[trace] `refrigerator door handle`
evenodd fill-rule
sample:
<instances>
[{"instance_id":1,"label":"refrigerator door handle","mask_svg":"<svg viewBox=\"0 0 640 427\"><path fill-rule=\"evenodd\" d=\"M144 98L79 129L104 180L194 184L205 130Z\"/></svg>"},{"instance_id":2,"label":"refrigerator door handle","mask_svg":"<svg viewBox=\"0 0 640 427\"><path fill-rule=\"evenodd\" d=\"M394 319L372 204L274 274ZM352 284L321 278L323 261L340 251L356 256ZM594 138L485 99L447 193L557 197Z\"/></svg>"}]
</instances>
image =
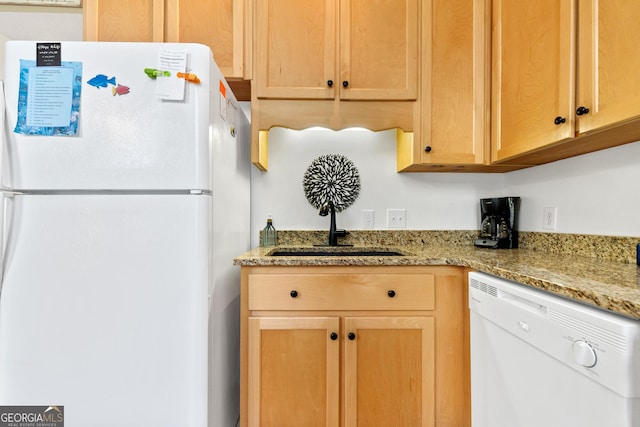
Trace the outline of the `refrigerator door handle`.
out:
<instances>
[{"instance_id":1,"label":"refrigerator door handle","mask_svg":"<svg viewBox=\"0 0 640 427\"><path fill-rule=\"evenodd\" d=\"M8 235L9 231L11 228L11 220L12 216L9 212L10 208L9 204L15 195L20 193L8 191L0 191L0 300L2 297L2 293L4 282L5 264Z\"/></svg>"}]
</instances>

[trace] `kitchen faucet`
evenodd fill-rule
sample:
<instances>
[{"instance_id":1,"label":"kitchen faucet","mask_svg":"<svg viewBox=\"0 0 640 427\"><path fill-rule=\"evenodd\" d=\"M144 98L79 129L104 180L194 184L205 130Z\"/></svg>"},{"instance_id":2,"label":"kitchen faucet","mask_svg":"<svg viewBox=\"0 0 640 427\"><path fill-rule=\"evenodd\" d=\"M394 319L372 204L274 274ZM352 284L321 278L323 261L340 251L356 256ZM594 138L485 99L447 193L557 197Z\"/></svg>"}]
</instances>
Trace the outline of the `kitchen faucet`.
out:
<instances>
[{"instance_id":1,"label":"kitchen faucet","mask_svg":"<svg viewBox=\"0 0 640 427\"><path fill-rule=\"evenodd\" d=\"M338 246L338 237L343 237L350 233L343 229L340 230L336 229L335 204L331 201L327 201L320 207L319 216L326 216L330 213L329 245L330 246Z\"/></svg>"}]
</instances>

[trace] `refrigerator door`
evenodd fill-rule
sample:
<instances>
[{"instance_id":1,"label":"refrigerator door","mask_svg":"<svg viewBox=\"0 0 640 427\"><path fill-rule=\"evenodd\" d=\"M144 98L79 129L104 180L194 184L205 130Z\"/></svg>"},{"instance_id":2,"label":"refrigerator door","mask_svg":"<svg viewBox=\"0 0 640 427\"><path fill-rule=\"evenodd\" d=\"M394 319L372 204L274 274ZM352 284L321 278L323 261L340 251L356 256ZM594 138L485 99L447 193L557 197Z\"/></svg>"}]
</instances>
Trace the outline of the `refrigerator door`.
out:
<instances>
[{"instance_id":1,"label":"refrigerator door","mask_svg":"<svg viewBox=\"0 0 640 427\"><path fill-rule=\"evenodd\" d=\"M6 44L5 87L7 125L5 132L8 142L3 149L7 158L3 172L3 185L7 188L26 190L67 190L71 189L94 190L146 190L197 189L210 190L209 168L210 152L209 141L211 116L220 114L222 92L219 80L223 78L213 61L210 48L199 44L61 42L61 58L63 62L80 62L82 66L78 133L74 136L53 136L29 135L14 132L18 120L21 60L36 60L36 42L11 41ZM175 76L151 78L145 72L145 68L158 69L161 51L187 52L186 68L200 79L199 83L185 81ZM184 100L163 101L156 96L156 88L163 78L184 82ZM100 74L116 84L104 82L102 87L87 83ZM118 84L130 89L126 94L113 93ZM35 95L30 88L38 86L28 83L28 96Z\"/></svg>"},{"instance_id":2,"label":"refrigerator door","mask_svg":"<svg viewBox=\"0 0 640 427\"><path fill-rule=\"evenodd\" d=\"M14 197L7 205L7 221L11 223L4 260L5 278L0 301L0 405L64 405L66 427L152 426L157 427L206 427L207 420L207 335L211 197L202 195L88 195L29 195Z\"/></svg>"}]
</instances>

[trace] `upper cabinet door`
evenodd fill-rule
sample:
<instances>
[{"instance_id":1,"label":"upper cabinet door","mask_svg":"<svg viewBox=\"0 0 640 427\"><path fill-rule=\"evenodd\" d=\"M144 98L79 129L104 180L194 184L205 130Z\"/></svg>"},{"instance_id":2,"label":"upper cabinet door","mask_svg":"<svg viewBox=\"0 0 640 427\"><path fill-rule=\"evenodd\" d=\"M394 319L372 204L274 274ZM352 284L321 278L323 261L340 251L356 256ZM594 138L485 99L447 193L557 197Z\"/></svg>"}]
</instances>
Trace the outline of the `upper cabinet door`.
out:
<instances>
[{"instance_id":1,"label":"upper cabinet door","mask_svg":"<svg viewBox=\"0 0 640 427\"><path fill-rule=\"evenodd\" d=\"M205 44L211 48L216 63L220 68L224 76L242 78L244 73L243 66L244 22L244 0L167 0L166 25L166 42L184 42Z\"/></svg>"},{"instance_id":2,"label":"upper cabinet door","mask_svg":"<svg viewBox=\"0 0 640 427\"><path fill-rule=\"evenodd\" d=\"M605 1L581 0L579 4L578 73L578 89L576 106L586 108L590 112L577 116L577 132L582 133L640 115L640 79L638 75L640 68L640 56L637 51L640 38L637 27L640 22L640 2L633 0L609 0Z\"/></svg>"},{"instance_id":3,"label":"upper cabinet door","mask_svg":"<svg viewBox=\"0 0 640 427\"><path fill-rule=\"evenodd\" d=\"M164 28L163 24L164 10L164 0L86 0L83 7L84 28L84 41L101 41L160 42L164 41Z\"/></svg>"},{"instance_id":4,"label":"upper cabinet door","mask_svg":"<svg viewBox=\"0 0 640 427\"><path fill-rule=\"evenodd\" d=\"M574 136L575 128L574 104L575 100L575 32L576 0L544 0L517 2L506 0L493 0L492 97L492 161L501 161Z\"/></svg>"},{"instance_id":5,"label":"upper cabinet door","mask_svg":"<svg viewBox=\"0 0 640 427\"><path fill-rule=\"evenodd\" d=\"M422 69L421 73L422 131L420 138L421 162L427 164L482 164L489 161L489 126L490 52L490 0L431 0L431 8L422 12Z\"/></svg>"},{"instance_id":6,"label":"upper cabinet door","mask_svg":"<svg viewBox=\"0 0 640 427\"><path fill-rule=\"evenodd\" d=\"M419 0L340 0L340 98L356 100L380 99L389 100L414 100L417 96L418 63L419 53Z\"/></svg>"},{"instance_id":7,"label":"upper cabinet door","mask_svg":"<svg viewBox=\"0 0 640 427\"><path fill-rule=\"evenodd\" d=\"M244 78L244 0L86 0L84 6L84 39L90 41L155 42L172 42L199 43L209 46L213 53L215 61L226 78Z\"/></svg>"},{"instance_id":8,"label":"upper cabinet door","mask_svg":"<svg viewBox=\"0 0 640 427\"><path fill-rule=\"evenodd\" d=\"M338 78L336 74L336 0L258 0L254 3L256 20L255 27L255 53L256 67L255 86L258 98L333 98Z\"/></svg>"},{"instance_id":9,"label":"upper cabinet door","mask_svg":"<svg viewBox=\"0 0 640 427\"><path fill-rule=\"evenodd\" d=\"M304 0L259 0L254 2L256 13L255 46L256 75L255 82L258 98L305 99L395 100L414 100L417 96L419 45L419 0ZM340 52L338 57L338 39Z\"/></svg>"}]
</instances>

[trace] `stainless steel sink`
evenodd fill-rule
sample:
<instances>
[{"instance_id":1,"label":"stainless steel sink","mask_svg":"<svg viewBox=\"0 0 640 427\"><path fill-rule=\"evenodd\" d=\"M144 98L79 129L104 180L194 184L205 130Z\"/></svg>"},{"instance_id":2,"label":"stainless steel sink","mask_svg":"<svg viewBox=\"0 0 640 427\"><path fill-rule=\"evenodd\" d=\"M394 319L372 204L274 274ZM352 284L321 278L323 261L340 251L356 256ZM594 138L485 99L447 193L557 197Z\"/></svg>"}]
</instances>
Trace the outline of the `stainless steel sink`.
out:
<instances>
[{"instance_id":1,"label":"stainless steel sink","mask_svg":"<svg viewBox=\"0 0 640 427\"><path fill-rule=\"evenodd\" d=\"M349 256L354 257L372 257L395 256L404 256L406 254L393 249L377 248L355 247L337 247L328 246L324 247L318 247L288 248L287 247L276 249L267 254L269 256L283 257L320 256L324 257L328 256L341 257Z\"/></svg>"}]
</instances>

